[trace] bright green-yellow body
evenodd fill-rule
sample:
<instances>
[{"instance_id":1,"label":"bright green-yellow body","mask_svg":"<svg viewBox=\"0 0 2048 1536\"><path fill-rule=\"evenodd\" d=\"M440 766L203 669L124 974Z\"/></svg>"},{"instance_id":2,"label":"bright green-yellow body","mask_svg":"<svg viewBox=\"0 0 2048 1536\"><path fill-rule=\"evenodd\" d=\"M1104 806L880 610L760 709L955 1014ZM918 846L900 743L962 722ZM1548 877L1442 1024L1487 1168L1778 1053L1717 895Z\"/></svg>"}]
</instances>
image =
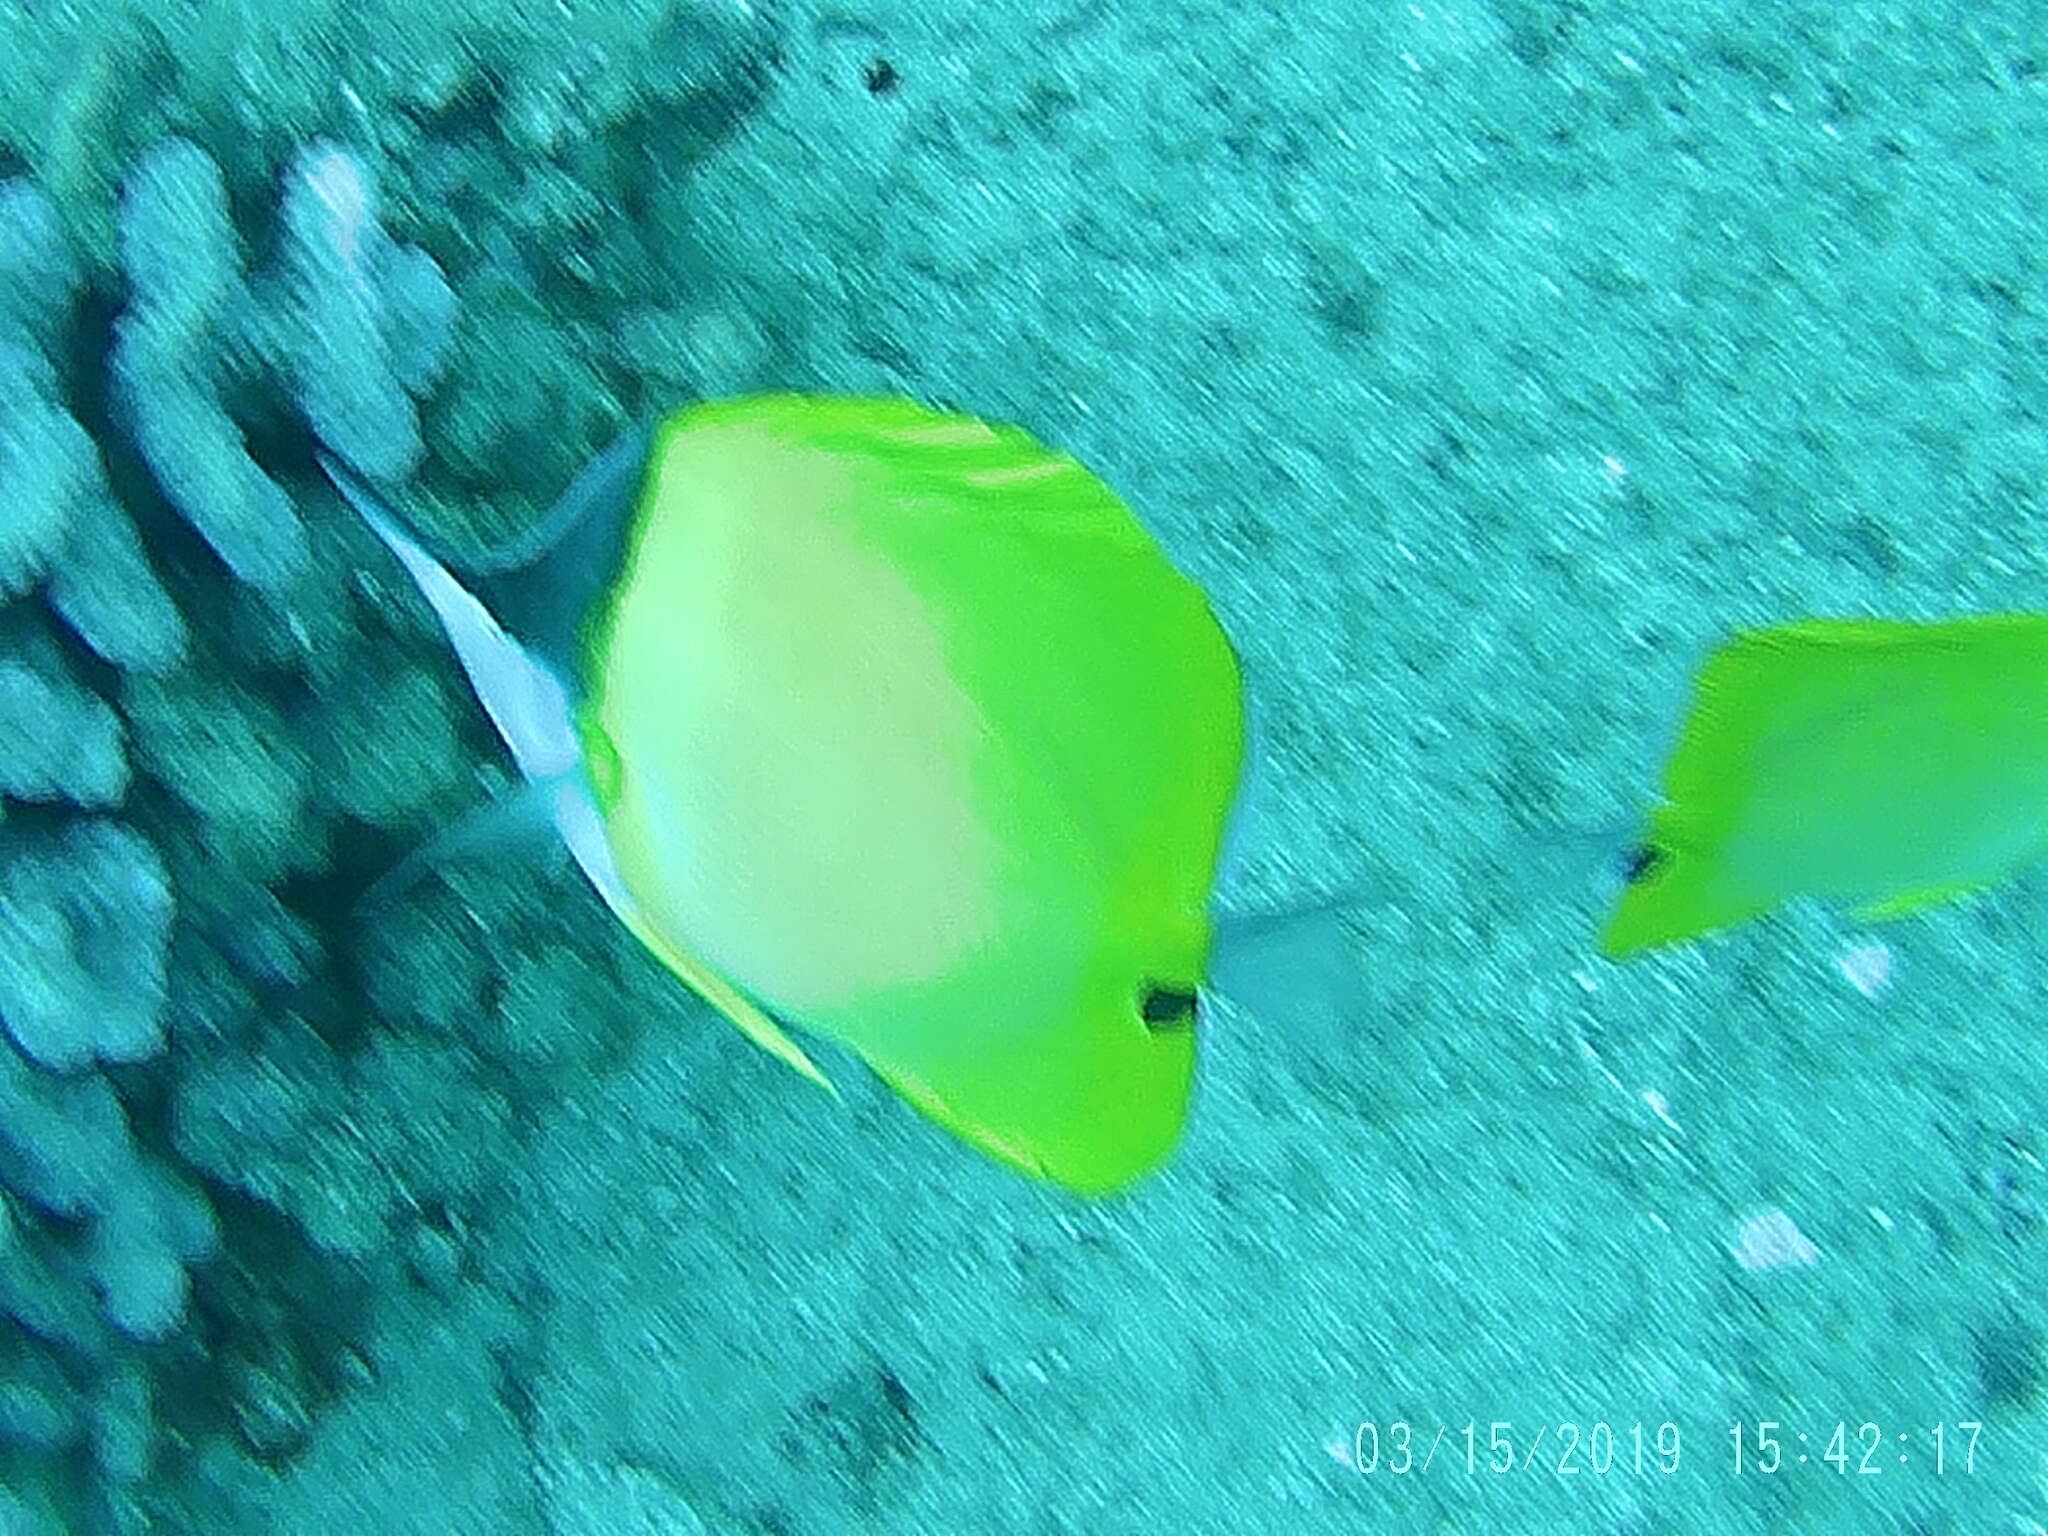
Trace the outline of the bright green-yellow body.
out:
<instances>
[{"instance_id":1,"label":"bright green-yellow body","mask_svg":"<svg viewBox=\"0 0 2048 1536\"><path fill-rule=\"evenodd\" d=\"M1244 747L1238 664L1207 603L1121 502L1084 468L1017 431L899 401L773 396L694 407L656 431L622 573L588 625L578 725L604 827L642 939L764 1045L816 1076L774 1017L845 1043L930 1116L999 1158L1079 1191L1119 1188L1167 1157L1186 1117L1194 1057L1193 1018L1163 1026L1140 1012L1149 990L1193 990L1204 978L1211 931L1208 902Z\"/></svg>"},{"instance_id":2,"label":"bright green-yellow body","mask_svg":"<svg viewBox=\"0 0 2048 1536\"><path fill-rule=\"evenodd\" d=\"M1799 895L1826 898L1876 920L1986 885L2048 854L2048 616L1998 615L1929 624L1857 620L1807 622L1739 634L1706 661L1632 878L1601 938L1606 953L1621 955L1740 922Z\"/></svg>"}]
</instances>

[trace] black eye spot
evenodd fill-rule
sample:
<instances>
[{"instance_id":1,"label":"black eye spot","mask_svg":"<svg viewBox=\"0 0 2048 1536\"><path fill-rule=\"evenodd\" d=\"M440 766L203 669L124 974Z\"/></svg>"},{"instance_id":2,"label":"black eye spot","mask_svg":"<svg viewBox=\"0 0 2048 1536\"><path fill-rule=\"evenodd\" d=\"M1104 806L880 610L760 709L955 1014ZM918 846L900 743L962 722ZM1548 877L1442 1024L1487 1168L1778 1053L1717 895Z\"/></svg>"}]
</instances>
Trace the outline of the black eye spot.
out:
<instances>
[{"instance_id":1,"label":"black eye spot","mask_svg":"<svg viewBox=\"0 0 2048 1536\"><path fill-rule=\"evenodd\" d=\"M1156 1031L1170 1031L1192 1027L1197 1018L1197 995L1194 990L1166 985L1153 984L1146 987L1140 996L1140 1015L1147 1027Z\"/></svg>"},{"instance_id":2,"label":"black eye spot","mask_svg":"<svg viewBox=\"0 0 2048 1536\"><path fill-rule=\"evenodd\" d=\"M1669 865L1670 857L1668 851L1652 844L1642 844L1630 851L1623 864L1623 875L1626 882L1631 885L1639 884L1662 872Z\"/></svg>"},{"instance_id":3,"label":"black eye spot","mask_svg":"<svg viewBox=\"0 0 2048 1536\"><path fill-rule=\"evenodd\" d=\"M891 62L878 58L869 63L864 70L864 84L869 93L877 96L893 94L900 82L900 75Z\"/></svg>"}]
</instances>

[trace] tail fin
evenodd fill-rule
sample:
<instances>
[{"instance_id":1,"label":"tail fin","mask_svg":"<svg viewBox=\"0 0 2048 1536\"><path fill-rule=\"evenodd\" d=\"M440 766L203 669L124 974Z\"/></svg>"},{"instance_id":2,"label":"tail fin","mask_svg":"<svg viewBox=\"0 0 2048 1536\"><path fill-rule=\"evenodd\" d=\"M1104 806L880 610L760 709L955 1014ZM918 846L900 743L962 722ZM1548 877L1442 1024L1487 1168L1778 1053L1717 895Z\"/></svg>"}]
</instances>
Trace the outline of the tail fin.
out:
<instances>
[{"instance_id":1,"label":"tail fin","mask_svg":"<svg viewBox=\"0 0 2048 1536\"><path fill-rule=\"evenodd\" d=\"M1312 898L1277 911L1229 913L1218 916L1207 985L1256 1017L1274 1024L1328 1029L1356 1016L1366 1005L1365 979L1350 942L1350 917L1378 896L1362 888Z\"/></svg>"}]
</instances>

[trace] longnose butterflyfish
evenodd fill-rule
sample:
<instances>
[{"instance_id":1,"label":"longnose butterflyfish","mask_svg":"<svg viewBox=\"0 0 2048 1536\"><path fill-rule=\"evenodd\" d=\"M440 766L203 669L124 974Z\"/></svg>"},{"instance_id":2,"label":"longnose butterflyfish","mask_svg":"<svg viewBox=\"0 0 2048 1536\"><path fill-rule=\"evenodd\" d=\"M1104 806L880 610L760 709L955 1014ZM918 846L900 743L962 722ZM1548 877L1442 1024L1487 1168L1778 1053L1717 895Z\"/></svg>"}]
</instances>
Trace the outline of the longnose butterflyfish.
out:
<instances>
[{"instance_id":1,"label":"longnose butterflyfish","mask_svg":"<svg viewBox=\"0 0 2048 1536\"><path fill-rule=\"evenodd\" d=\"M2048 854L2048 616L2006 614L1924 623L1869 620L1814 620L1739 633L1710 655L1698 675L1691 707L1664 771L1662 792L1600 941L1616 957L1734 925L1800 896L1824 899L1869 922L1895 917L1986 887Z\"/></svg>"},{"instance_id":2,"label":"longnose butterflyfish","mask_svg":"<svg viewBox=\"0 0 2048 1536\"><path fill-rule=\"evenodd\" d=\"M847 1046L911 1104L985 1153L1077 1193L1118 1190L1168 1158L1187 1118L1213 926L1210 902L1247 747L1239 662L1204 593L1095 474L1019 429L896 399L780 395L690 405L595 458L519 555L458 576L368 488L331 463L335 483L412 575L440 619L478 697L595 889L651 953L747 1035L810 1079L827 1080L786 1026Z\"/></svg>"}]
</instances>

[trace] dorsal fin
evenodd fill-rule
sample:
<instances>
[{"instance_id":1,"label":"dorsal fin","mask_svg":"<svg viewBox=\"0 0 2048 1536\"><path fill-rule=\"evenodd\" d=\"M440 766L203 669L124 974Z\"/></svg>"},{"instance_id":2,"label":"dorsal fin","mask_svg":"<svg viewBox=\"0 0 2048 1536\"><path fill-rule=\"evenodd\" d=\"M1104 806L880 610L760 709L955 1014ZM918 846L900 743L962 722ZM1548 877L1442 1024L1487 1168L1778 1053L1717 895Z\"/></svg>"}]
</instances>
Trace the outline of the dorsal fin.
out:
<instances>
[{"instance_id":1,"label":"dorsal fin","mask_svg":"<svg viewBox=\"0 0 2048 1536\"><path fill-rule=\"evenodd\" d=\"M615 582L623 564L646 470L651 432L643 426L627 431L584 466L545 517L517 539L461 567L504 627L567 679L578 676L580 627L600 595Z\"/></svg>"},{"instance_id":2,"label":"dorsal fin","mask_svg":"<svg viewBox=\"0 0 2048 1536\"><path fill-rule=\"evenodd\" d=\"M320 464L340 493L403 564L438 617L479 701L499 731L527 782L500 806L488 808L463 829L422 850L373 886L362 908L370 916L428 867L525 824L551 823L604 901L654 955L752 1040L803 1075L835 1094L832 1083L764 1010L716 970L671 942L647 921L624 886L587 785L566 682L574 677L574 652L581 619L623 558L645 457L645 435L627 435L580 475L549 516L526 537L480 563L468 584L409 532L373 489L327 455ZM519 615L526 629L504 620L501 605Z\"/></svg>"},{"instance_id":3,"label":"dorsal fin","mask_svg":"<svg viewBox=\"0 0 2048 1536\"><path fill-rule=\"evenodd\" d=\"M503 627L496 614L409 533L371 488L338 463L323 455L321 465L341 494L400 561L438 617L479 701L500 733L526 780L549 781L578 770L583 756L562 671L534 655Z\"/></svg>"},{"instance_id":4,"label":"dorsal fin","mask_svg":"<svg viewBox=\"0 0 2048 1536\"><path fill-rule=\"evenodd\" d=\"M394 535L438 566L480 601L498 625L567 681L576 678L581 622L621 571L642 487L652 433L644 426L628 430L585 465L542 519L508 542L479 552L459 552L389 506L385 495L329 455L319 455L323 470L348 502L408 564L412 563L394 542Z\"/></svg>"}]
</instances>

